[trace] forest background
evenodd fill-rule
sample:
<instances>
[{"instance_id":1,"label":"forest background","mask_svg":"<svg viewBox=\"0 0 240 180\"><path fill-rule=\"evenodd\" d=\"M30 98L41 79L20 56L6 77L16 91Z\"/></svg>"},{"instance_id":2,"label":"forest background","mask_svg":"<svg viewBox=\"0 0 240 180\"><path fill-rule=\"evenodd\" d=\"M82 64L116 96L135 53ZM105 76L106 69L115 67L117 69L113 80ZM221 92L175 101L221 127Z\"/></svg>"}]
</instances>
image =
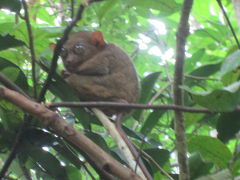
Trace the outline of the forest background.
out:
<instances>
[{"instance_id":1,"label":"forest background","mask_svg":"<svg viewBox=\"0 0 240 180\"><path fill-rule=\"evenodd\" d=\"M123 48L131 57L139 76L141 84L141 95L139 103L146 104L145 109L134 108L133 112L124 119L124 130L136 147L146 153L146 166L154 179L177 179L180 172L180 179L215 179L219 180L236 179L240 176L240 148L239 144L240 112L238 107L240 100L240 46L238 41L240 25L240 0L194 1L189 18L185 15L185 19L189 24L189 35L185 44L178 44L176 33L181 37L180 17L184 17L184 1L180 0L150 0L146 1L132 0L120 0L90 1L89 5L78 0L30 0L26 1L10 0L0 0L0 82L6 87L24 94L39 103L79 101L61 76L62 63L59 59L55 74L56 58L50 46L62 37L66 37L66 29L74 31L89 30L101 30L107 42L114 42ZM13 101L1 94L0 109L0 178L10 179L97 179L103 175L97 171L85 156L73 146L62 139L62 135L39 122L41 115L29 116L29 109L24 109L21 104L16 106ZM55 108L62 118L79 131L83 133L105 151L121 163L126 164L125 160L113 140L96 118L85 111L83 107L74 108L62 107ZM183 78L183 83L179 86L184 96L181 107L173 106L176 102L176 97L173 90L176 85L176 76ZM184 70L182 75L176 72L176 58L181 46L185 49ZM173 110L184 111L184 128L177 132L173 124L181 125ZM177 154L185 151L186 160L182 162L178 161ZM175 138L178 133L187 139L180 142ZM85 9L80 12L81 17L75 18L81 7ZM183 143L183 149L176 147L176 143ZM185 164L187 176L183 175ZM50 75L52 80L45 84ZM163 105L154 108L149 105Z\"/></svg>"}]
</instances>

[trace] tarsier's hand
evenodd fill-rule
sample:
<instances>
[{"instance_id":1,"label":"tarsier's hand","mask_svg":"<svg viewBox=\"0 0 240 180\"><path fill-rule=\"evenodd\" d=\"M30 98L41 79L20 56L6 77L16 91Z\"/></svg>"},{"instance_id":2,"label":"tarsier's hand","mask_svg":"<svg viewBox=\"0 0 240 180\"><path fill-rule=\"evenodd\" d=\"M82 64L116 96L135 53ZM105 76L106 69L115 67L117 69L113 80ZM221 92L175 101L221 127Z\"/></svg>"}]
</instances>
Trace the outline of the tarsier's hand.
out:
<instances>
[{"instance_id":1,"label":"tarsier's hand","mask_svg":"<svg viewBox=\"0 0 240 180\"><path fill-rule=\"evenodd\" d=\"M64 79L70 76L72 74L70 72L66 70L62 70L61 74Z\"/></svg>"}]
</instances>

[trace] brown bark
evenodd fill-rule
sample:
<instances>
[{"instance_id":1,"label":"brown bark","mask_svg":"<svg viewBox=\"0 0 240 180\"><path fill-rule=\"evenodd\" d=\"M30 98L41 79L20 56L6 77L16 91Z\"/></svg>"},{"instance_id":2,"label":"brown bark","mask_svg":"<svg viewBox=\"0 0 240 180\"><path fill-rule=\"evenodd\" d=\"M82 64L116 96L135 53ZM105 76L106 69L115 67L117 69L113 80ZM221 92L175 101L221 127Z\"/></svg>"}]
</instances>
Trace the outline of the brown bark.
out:
<instances>
[{"instance_id":1,"label":"brown bark","mask_svg":"<svg viewBox=\"0 0 240 180\"><path fill-rule=\"evenodd\" d=\"M138 180L142 179L131 170L125 167L109 155L84 135L76 130L70 125L60 116L56 113L46 108L45 106L35 102L18 93L3 86L0 86L0 98L10 102L15 105L22 109L24 112L28 113L42 121L45 124L49 126L58 134L75 145L84 152L105 171L112 175L117 177L122 180Z\"/></svg>"}]
</instances>

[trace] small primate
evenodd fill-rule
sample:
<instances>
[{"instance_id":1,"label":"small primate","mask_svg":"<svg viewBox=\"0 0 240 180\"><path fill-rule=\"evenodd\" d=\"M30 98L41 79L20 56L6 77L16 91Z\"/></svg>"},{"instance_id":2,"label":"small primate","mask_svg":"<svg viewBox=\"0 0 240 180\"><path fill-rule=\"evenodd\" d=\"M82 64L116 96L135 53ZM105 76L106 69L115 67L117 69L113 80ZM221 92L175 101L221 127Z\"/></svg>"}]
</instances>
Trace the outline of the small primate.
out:
<instances>
[{"instance_id":1,"label":"small primate","mask_svg":"<svg viewBox=\"0 0 240 180\"><path fill-rule=\"evenodd\" d=\"M75 90L81 101L108 101L121 102L136 103L139 96L139 82L135 68L128 55L118 46L112 43L107 43L104 41L102 33L98 31L93 32L85 31L70 34L68 41L64 44L61 56L65 67L67 71L64 72L65 79L70 86ZM107 115L115 114L115 110L107 108L106 110L102 109ZM119 108L117 112L119 114Z\"/></svg>"},{"instance_id":2,"label":"small primate","mask_svg":"<svg viewBox=\"0 0 240 180\"><path fill-rule=\"evenodd\" d=\"M133 64L127 54L118 46L112 43L107 43L104 41L102 33L99 31L89 32L91 31L82 31L70 35L62 50L61 55L66 71L63 71L63 75L67 83L74 89L81 101L107 101L131 103L136 103L139 96L139 83L137 74ZM116 127L123 139L125 141L136 160L139 162L139 166L147 177L151 178L142 161L139 161L138 154L136 150L121 128L121 115L127 113L126 109L112 108L100 108L105 114L110 115L115 114L120 117L116 119Z\"/></svg>"}]
</instances>

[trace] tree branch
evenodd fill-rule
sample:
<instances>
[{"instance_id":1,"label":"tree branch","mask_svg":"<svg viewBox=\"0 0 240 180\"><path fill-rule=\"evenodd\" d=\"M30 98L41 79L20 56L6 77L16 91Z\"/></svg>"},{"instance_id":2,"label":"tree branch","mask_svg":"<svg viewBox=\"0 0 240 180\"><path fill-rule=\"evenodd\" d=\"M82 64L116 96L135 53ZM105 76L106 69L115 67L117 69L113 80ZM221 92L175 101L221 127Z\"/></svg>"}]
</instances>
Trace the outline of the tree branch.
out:
<instances>
[{"instance_id":1,"label":"tree branch","mask_svg":"<svg viewBox=\"0 0 240 180\"><path fill-rule=\"evenodd\" d=\"M148 105L144 104L128 103L108 102L100 102L102 101L94 102L90 101L88 102L55 102L47 103L46 105L51 108L58 107L89 107L87 108L94 107L111 107L123 109L123 108L130 109L150 109L169 110L176 110L184 112L197 113L208 113L206 114L217 113L215 112L205 108L193 108L184 106L174 105ZM240 110L240 109L237 108L236 111Z\"/></svg>"},{"instance_id":2,"label":"tree branch","mask_svg":"<svg viewBox=\"0 0 240 180\"><path fill-rule=\"evenodd\" d=\"M37 90L36 73L36 59L34 47L34 42L32 41L34 41L31 25L30 23L28 9L27 4L25 0L22 0L22 2L24 10L24 19L26 22L27 29L28 33L29 41L29 46L31 57L32 61L31 59L32 65L32 75L33 87L34 93L33 91L34 96L33 96L35 100L37 97Z\"/></svg>"},{"instance_id":3,"label":"tree branch","mask_svg":"<svg viewBox=\"0 0 240 180\"><path fill-rule=\"evenodd\" d=\"M21 136L25 127L25 123L23 123L18 130L17 134L12 145L10 153L8 156L8 157L4 163L4 164L0 172L0 179L3 179L5 176L12 162L16 156L18 148L20 144L20 142Z\"/></svg>"},{"instance_id":4,"label":"tree branch","mask_svg":"<svg viewBox=\"0 0 240 180\"><path fill-rule=\"evenodd\" d=\"M180 87L183 83L183 71L184 65L185 49L185 45L187 37L189 33L189 26L188 22L193 0L184 0L183 3L180 21L177 32L176 37L176 59L174 75L174 84L173 88L174 100L174 104L180 106L184 105L183 104L183 92L181 88ZM184 121L183 112L176 109L174 113L175 117L175 127L176 141L176 145L178 158L179 170L180 168L179 180L189 180L189 169L187 159L187 152L186 141L185 132Z\"/></svg>"},{"instance_id":5,"label":"tree branch","mask_svg":"<svg viewBox=\"0 0 240 180\"><path fill-rule=\"evenodd\" d=\"M126 159L128 164L132 170L136 170L136 173L143 179L147 179L147 178L135 158L128 146L121 136L119 132L116 127L103 112L98 109L94 108L92 108L92 110L101 122L105 128L109 133L112 138L113 138L119 149Z\"/></svg>"},{"instance_id":6,"label":"tree branch","mask_svg":"<svg viewBox=\"0 0 240 180\"><path fill-rule=\"evenodd\" d=\"M56 113L46 108L42 105L32 101L22 95L3 86L0 86L0 98L10 102L20 108L25 112L39 119L46 125L50 126L55 132L63 137L68 141L74 144L84 152L94 161L101 167L101 169L121 179L126 180L130 179L134 180L138 180L142 179L131 170L125 167L109 155L84 135L76 130L70 125L61 117Z\"/></svg>"},{"instance_id":7,"label":"tree branch","mask_svg":"<svg viewBox=\"0 0 240 180\"><path fill-rule=\"evenodd\" d=\"M21 94L25 96L25 97L29 97L23 90L10 80L2 73L0 71L0 82L7 87L12 90L16 91Z\"/></svg>"}]
</instances>

